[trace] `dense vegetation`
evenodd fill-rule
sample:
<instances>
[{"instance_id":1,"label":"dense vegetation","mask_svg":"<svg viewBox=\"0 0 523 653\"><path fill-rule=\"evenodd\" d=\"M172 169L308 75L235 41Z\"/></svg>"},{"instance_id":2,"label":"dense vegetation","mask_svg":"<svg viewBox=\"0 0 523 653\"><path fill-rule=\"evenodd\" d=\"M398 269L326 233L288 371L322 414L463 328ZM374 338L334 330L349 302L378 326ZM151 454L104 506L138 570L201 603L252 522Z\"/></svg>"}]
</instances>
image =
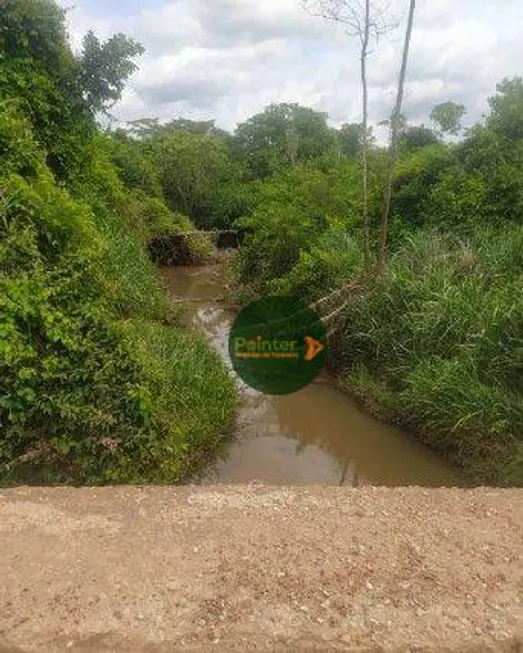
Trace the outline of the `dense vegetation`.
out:
<instances>
[{"instance_id":1,"label":"dense vegetation","mask_svg":"<svg viewBox=\"0 0 523 653\"><path fill-rule=\"evenodd\" d=\"M172 209L186 211L200 228L235 225L244 232L244 242L233 267L238 281L238 298L244 302L266 293L286 293L310 302L352 281L364 289L344 308L333 364L341 375L342 383L376 414L410 428L426 442L463 467L476 482L523 483L523 101L523 83L519 78L501 82L484 122L463 132L460 123L465 108L449 101L434 108L429 125L413 126L402 117L397 161L394 176L389 242L389 264L384 274L376 273L375 259L365 263L361 194L361 125L347 124L336 130L328 126L326 115L293 104L274 105L240 125L232 136L216 129L212 122L198 123L179 119L164 125L152 120L136 122L125 136L127 147L143 153L157 172ZM374 143L369 154L369 203L372 249L376 253L386 165L386 151Z\"/></svg>"},{"instance_id":2,"label":"dense vegetation","mask_svg":"<svg viewBox=\"0 0 523 653\"><path fill-rule=\"evenodd\" d=\"M270 175L264 174L250 212L237 221L247 234L235 266L244 299L268 292L287 293L311 301L351 281L364 289L344 308L341 333L333 359L345 386L378 415L411 428L420 438L459 464L478 482L523 484L523 174L523 80L503 80L490 102L490 111L484 123L470 128L456 143L445 140L442 132L458 133L462 107L447 102L434 110L432 127L402 125L398 162L394 175L388 269L376 275L374 262L364 265L357 125L332 132L330 142L320 129L317 152L290 160L282 154ZM371 233L376 252L385 165L385 150L374 145L369 161ZM263 159L263 141L256 141L256 160ZM299 153L299 129L291 145ZM273 110L253 120L270 120ZM351 133L355 137L349 148L345 138ZM275 157L272 142L265 144ZM276 151L286 153L281 144Z\"/></svg>"},{"instance_id":3,"label":"dense vegetation","mask_svg":"<svg viewBox=\"0 0 523 653\"><path fill-rule=\"evenodd\" d=\"M520 78L501 81L484 122L464 131L460 124L465 108L449 101L434 108L428 125L411 125L402 117L392 196L387 269L377 272L375 256L365 257L361 164L362 141L370 142L368 179L371 250L377 253L387 154L358 123L331 128L326 115L295 104L271 105L227 134L210 121L142 119L108 134L96 127L94 117L117 99L141 47L119 34L103 44L90 33L80 56L73 56L66 42L62 13L51 0L17 0L0 9L1 160L0 195L1 371L0 421L5 434L0 451L3 478L18 478L28 472L38 478L83 481L169 480L178 478L213 444L230 417L235 397L219 362L196 337L177 327L145 250L150 238L180 230L238 227L245 236L234 267L241 302L268 293L286 293L310 302L350 282L360 289L340 315L340 332L332 359L344 385L376 414L409 427L427 443L462 466L476 482L523 484L523 85ZM207 254L207 243L195 241L195 259Z\"/></svg>"},{"instance_id":4,"label":"dense vegetation","mask_svg":"<svg viewBox=\"0 0 523 653\"><path fill-rule=\"evenodd\" d=\"M193 226L189 218L168 208L163 196L159 175L144 157L125 162L126 150L97 129L94 116L118 98L141 47L120 34L102 44L90 33L79 56L74 56L67 43L63 12L50 0L10 0L0 8L0 383L0 476L3 482L30 481L103 483L108 482L176 481L190 471L213 447L230 422L235 402L233 386L219 358L197 336L182 329L166 301L162 285L143 247L153 235Z\"/></svg>"}]
</instances>

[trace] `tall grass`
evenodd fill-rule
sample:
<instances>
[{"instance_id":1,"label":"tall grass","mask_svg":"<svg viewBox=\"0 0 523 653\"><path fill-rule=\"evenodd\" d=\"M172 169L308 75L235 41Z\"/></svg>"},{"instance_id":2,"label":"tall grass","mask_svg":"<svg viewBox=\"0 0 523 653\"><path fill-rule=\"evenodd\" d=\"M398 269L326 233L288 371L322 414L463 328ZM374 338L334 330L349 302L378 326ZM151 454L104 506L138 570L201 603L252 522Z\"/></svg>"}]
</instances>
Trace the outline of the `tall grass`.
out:
<instances>
[{"instance_id":1,"label":"tall grass","mask_svg":"<svg viewBox=\"0 0 523 653\"><path fill-rule=\"evenodd\" d=\"M348 371L348 382L359 395L373 394L378 404L386 404L386 413L420 433L424 440L463 466L477 482L523 483L523 325L523 226L502 231L480 230L466 241L433 233L418 233L393 257L388 275L351 309L347 319L342 356Z\"/></svg>"},{"instance_id":2,"label":"tall grass","mask_svg":"<svg viewBox=\"0 0 523 653\"><path fill-rule=\"evenodd\" d=\"M150 402L150 426L156 435L148 452L150 459L148 469L143 470L144 478L150 481L167 481L180 480L197 468L215 452L223 436L228 434L236 404L236 393L233 381L226 371L222 360L201 337L180 327L159 325L153 322L135 319L119 324L126 342L140 362L148 392L146 401Z\"/></svg>"}]
</instances>

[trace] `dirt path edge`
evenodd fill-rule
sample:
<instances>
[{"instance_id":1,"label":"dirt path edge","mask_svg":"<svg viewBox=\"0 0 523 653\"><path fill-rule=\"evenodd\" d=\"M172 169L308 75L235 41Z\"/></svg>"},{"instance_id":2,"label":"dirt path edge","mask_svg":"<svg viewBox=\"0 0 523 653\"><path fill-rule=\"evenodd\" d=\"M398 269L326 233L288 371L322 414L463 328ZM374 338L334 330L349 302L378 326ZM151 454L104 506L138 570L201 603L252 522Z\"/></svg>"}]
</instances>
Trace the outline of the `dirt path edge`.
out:
<instances>
[{"instance_id":1,"label":"dirt path edge","mask_svg":"<svg viewBox=\"0 0 523 653\"><path fill-rule=\"evenodd\" d=\"M432 652L523 651L523 490L398 488L272 487L256 485L210 487L20 488L0 492L0 652L117 651L271 651Z\"/></svg>"}]
</instances>

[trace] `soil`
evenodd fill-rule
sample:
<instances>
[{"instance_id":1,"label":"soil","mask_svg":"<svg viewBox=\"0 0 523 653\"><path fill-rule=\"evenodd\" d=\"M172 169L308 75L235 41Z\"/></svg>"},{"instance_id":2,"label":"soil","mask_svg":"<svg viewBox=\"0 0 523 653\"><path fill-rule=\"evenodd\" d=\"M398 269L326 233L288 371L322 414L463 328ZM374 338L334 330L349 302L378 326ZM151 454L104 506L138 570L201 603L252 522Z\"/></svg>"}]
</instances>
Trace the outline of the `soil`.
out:
<instances>
[{"instance_id":1,"label":"soil","mask_svg":"<svg viewBox=\"0 0 523 653\"><path fill-rule=\"evenodd\" d=\"M0 492L0 652L75 651L99 653L111 651L265 651L438 652L523 651L523 491L494 489L353 488L341 487L274 488L252 483L248 486L132 488L22 488Z\"/></svg>"}]
</instances>

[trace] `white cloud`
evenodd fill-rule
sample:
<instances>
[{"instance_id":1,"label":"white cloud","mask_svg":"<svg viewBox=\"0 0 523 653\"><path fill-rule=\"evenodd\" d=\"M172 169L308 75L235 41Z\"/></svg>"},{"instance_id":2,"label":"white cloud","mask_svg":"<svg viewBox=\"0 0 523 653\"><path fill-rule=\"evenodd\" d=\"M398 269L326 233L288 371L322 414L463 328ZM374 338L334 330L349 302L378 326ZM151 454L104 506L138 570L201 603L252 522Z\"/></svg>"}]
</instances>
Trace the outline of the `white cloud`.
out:
<instances>
[{"instance_id":1,"label":"white cloud","mask_svg":"<svg viewBox=\"0 0 523 653\"><path fill-rule=\"evenodd\" d=\"M102 39L117 31L126 33L142 42L148 48L140 68L113 113L121 120L155 116L166 119L181 114L202 118L215 117L219 125L230 129L271 102L296 101L327 112L335 123L358 120L360 108L359 71L356 41L344 35L341 28L309 15L301 9L299 0L171 0L162 4L134 0L127 16L108 2L102 11L90 9L92 0L76 0L76 7L69 14L72 38L77 48L85 31L92 28ZM497 82L503 77L520 74L523 57L523 14L519 0L438 0L419 4L414 30L405 101L405 112L412 121L425 122L432 106L449 99L466 104L470 123L479 118ZM376 122L389 114L393 104L403 36L406 1L393 0L393 11L402 22L400 28L380 43L370 61L370 114Z\"/></svg>"}]
</instances>

